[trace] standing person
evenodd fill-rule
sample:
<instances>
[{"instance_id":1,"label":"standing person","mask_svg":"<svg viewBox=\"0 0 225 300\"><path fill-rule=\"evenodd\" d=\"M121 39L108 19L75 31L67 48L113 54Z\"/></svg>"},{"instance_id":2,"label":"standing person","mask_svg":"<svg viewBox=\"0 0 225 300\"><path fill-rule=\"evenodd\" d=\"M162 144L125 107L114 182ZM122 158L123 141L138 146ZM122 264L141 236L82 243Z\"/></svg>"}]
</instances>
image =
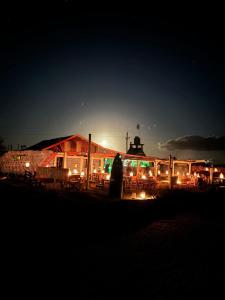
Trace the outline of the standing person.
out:
<instances>
[{"instance_id":1,"label":"standing person","mask_svg":"<svg viewBox=\"0 0 225 300\"><path fill-rule=\"evenodd\" d=\"M123 166L120 154L118 152L114 159L112 167L110 180L109 193L109 197L114 198L120 199L121 198L123 181Z\"/></svg>"}]
</instances>

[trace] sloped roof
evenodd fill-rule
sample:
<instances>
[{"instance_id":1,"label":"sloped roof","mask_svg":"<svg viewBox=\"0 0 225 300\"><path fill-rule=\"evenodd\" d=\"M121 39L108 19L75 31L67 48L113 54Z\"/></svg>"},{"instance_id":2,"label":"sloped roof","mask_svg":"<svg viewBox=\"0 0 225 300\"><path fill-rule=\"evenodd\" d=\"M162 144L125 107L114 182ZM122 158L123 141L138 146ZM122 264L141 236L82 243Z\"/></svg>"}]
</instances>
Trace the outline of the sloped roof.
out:
<instances>
[{"instance_id":1,"label":"sloped roof","mask_svg":"<svg viewBox=\"0 0 225 300\"><path fill-rule=\"evenodd\" d=\"M59 145L60 143L68 141L72 139L76 138L79 140L85 141L88 142L88 139L79 134L74 134L76 135L73 135L47 140L42 141L36 144L25 149L26 150L45 150L50 149L55 146ZM92 144L97 146L103 149L105 149L109 151L116 152L116 151L102 146L92 141L91 142Z\"/></svg>"},{"instance_id":2,"label":"sloped roof","mask_svg":"<svg viewBox=\"0 0 225 300\"><path fill-rule=\"evenodd\" d=\"M73 136L73 135L70 136L60 137L52 139L46 140L44 140L40 142L25 149L26 150L42 150L59 143L62 141L67 139Z\"/></svg>"}]
</instances>

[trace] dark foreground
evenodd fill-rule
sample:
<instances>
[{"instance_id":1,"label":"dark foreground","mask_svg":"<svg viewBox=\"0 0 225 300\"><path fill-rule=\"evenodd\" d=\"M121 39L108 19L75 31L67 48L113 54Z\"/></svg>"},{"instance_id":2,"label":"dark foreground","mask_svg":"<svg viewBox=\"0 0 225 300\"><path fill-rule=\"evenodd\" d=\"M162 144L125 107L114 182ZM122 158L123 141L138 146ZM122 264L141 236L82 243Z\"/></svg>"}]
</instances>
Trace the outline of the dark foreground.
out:
<instances>
[{"instance_id":1,"label":"dark foreground","mask_svg":"<svg viewBox=\"0 0 225 300\"><path fill-rule=\"evenodd\" d=\"M2 256L4 285L9 297L12 295L33 297L37 295L43 297L51 297L56 294L66 299L69 292L74 299L113 299L118 298L127 299L131 298L142 299L188 299L196 297L224 298L225 262L225 217L224 192L219 193L211 192L204 194L179 192L167 194L155 202L135 201L117 201L86 194L65 194L38 191L14 182L0 181L3 238L1 243L4 250Z\"/></svg>"}]
</instances>

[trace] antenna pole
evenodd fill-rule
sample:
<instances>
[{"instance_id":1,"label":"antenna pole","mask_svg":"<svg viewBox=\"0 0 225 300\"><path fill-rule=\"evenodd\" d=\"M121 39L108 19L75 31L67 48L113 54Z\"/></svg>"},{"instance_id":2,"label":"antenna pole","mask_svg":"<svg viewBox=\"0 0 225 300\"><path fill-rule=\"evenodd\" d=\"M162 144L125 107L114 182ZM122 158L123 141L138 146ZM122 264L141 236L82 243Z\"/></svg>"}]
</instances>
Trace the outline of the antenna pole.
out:
<instances>
[{"instance_id":1,"label":"antenna pole","mask_svg":"<svg viewBox=\"0 0 225 300\"><path fill-rule=\"evenodd\" d=\"M125 139L126 141L126 154L128 150L128 140L131 138L128 136L128 132L127 131Z\"/></svg>"},{"instance_id":2,"label":"antenna pole","mask_svg":"<svg viewBox=\"0 0 225 300\"><path fill-rule=\"evenodd\" d=\"M89 182L90 166L90 162L91 146L91 134L89 134L88 148L88 152L87 165L87 177L86 186L86 190L89 190Z\"/></svg>"}]
</instances>

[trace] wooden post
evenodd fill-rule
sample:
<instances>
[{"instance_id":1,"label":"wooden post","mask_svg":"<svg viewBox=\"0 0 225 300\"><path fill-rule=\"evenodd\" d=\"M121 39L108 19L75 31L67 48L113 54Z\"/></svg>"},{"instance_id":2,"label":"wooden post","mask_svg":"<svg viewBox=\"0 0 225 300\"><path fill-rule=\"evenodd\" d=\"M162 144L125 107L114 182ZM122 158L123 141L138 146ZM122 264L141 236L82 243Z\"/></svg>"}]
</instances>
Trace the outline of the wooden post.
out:
<instances>
[{"instance_id":1,"label":"wooden post","mask_svg":"<svg viewBox=\"0 0 225 300\"><path fill-rule=\"evenodd\" d=\"M157 159L155 162L155 166L154 170L155 168L154 172L155 174L154 173L156 179L158 175L158 165L159 161Z\"/></svg>"},{"instance_id":2,"label":"wooden post","mask_svg":"<svg viewBox=\"0 0 225 300\"><path fill-rule=\"evenodd\" d=\"M140 162L141 161L137 160L137 175L136 173L138 179L138 174L140 174Z\"/></svg>"},{"instance_id":3,"label":"wooden post","mask_svg":"<svg viewBox=\"0 0 225 300\"><path fill-rule=\"evenodd\" d=\"M213 182L213 166L211 166L210 169L210 180L209 181L212 186Z\"/></svg>"},{"instance_id":4,"label":"wooden post","mask_svg":"<svg viewBox=\"0 0 225 300\"><path fill-rule=\"evenodd\" d=\"M86 186L86 190L89 190L89 181L90 165L90 160L91 144L91 134L89 134L88 150L88 154L87 165L87 175Z\"/></svg>"},{"instance_id":5,"label":"wooden post","mask_svg":"<svg viewBox=\"0 0 225 300\"><path fill-rule=\"evenodd\" d=\"M188 171L190 177L191 174L191 163L189 161L188 166Z\"/></svg>"},{"instance_id":6,"label":"wooden post","mask_svg":"<svg viewBox=\"0 0 225 300\"><path fill-rule=\"evenodd\" d=\"M79 159L79 166L78 170L79 174L84 168L85 163L84 165L84 163L85 159L81 157Z\"/></svg>"},{"instance_id":7,"label":"wooden post","mask_svg":"<svg viewBox=\"0 0 225 300\"><path fill-rule=\"evenodd\" d=\"M126 141L126 154L128 150L128 141L130 138L128 135L128 131L126 134L126 139L125 137Z\"/></svg>"},{"instance_id":8,"label":"wooden post","mask_svg":"<svg viewBox=\"0 0 225 300\"><path fill-rule=\"evenodd\" d=\"M169 155L169 189L172 189L172 157L173 156Z\"/></svg>"},{"instance_id":9,"label":"wooden post","mask_svg":"<svg viewBox=\"0 0 225 300\"><path fill-rule=\"evenodd\" d=\"M65 150L63 158L63 168L67 168L67 153Z\"/></svg>"}]
</instances>

